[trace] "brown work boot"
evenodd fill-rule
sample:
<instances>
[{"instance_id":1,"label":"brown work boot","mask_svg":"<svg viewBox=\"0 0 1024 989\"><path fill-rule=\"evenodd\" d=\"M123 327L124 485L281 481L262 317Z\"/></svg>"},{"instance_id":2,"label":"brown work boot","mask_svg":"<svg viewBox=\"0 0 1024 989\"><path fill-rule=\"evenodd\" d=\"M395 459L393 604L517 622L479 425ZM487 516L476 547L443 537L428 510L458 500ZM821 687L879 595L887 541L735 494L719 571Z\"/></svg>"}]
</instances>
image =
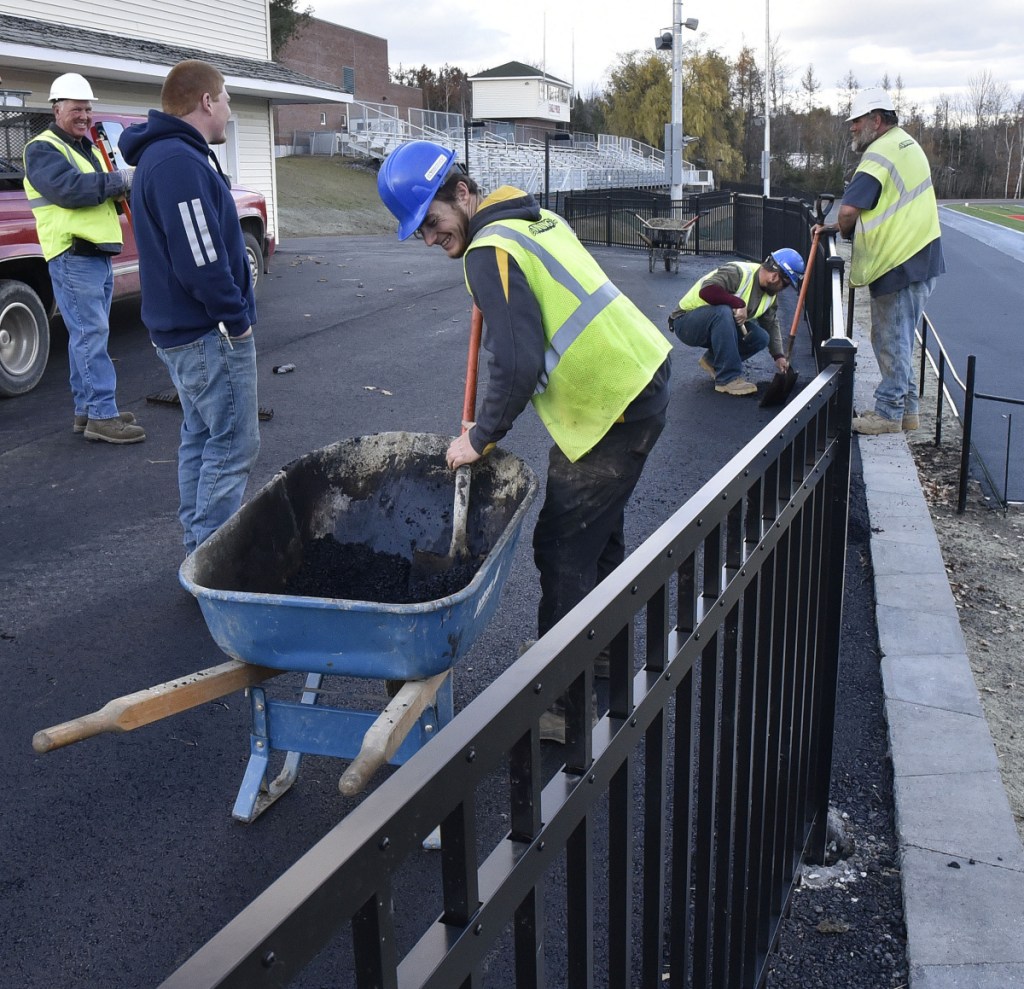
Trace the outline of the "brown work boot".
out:
<instances>
[{"instance_id":1,"label":"brown work boot","mask_svg":"<svg viewBox=\"0 0 1024 989\"><path fill-rule=\"evenodd\" d=\"M145 441L146 435L142 427L135 424L126 422L119 416L104 419L88 419L84 432L85 439L92 441L101 441L116 444L129 444Z\"/></svg>"},{"instance_id":2,"label":"brown work boot","mask_svg":"<svg viewBox=\"0 0 1024 989\"><path fill-rule=\"evenodd\" d=\"M716 372L714 366L708 358L707 352L698 359L698 367L706 373L713 379L716 377Z\"/></svg>"},{"instance_id":3,"label":"brown work boot","mask_svg":"<svg viewBox=\"0 0 1024 989\"><path fill-rule=\"evenodd\" d=\"M920 428L920 420L918 414L903 414L901 426L903 431L913 431Z\"/></svg>"},{"instance_id":4,"label":"brown work boot","mask_svg":"<svg viewBox=\"0 0 1024 989\"><path fill-rule=\"evenodd\" d=\"M758 386L740 376L724 384L715 384L715 392L737 396L743 396L755 394Z\"/></svg>"},{"instance_id":5,"label":"brown work boot","mask_svg":"<svg viewBox=\"0 0 1024 989\"><path fill-rule=\"evenodd\" d=\"M88 415L75 415L73 425L73 432L77 434L85 433L84 432L88 423ZM122 421L129 424L136 424L136 418L133 413L127 411L118 413Z\"/></svg>"},{"instance_id":6,"label":"brown work boot","mask_svg":"<svg viewBox=\"0 0 1024 989\"><path fill-rule=\"evenodd\" d=\"M863 435L877 435L900 432L902 428L901 421L888 419L873 411L869 411L853 419L852 426L854 432Z\"/></svg>"}]
</instances>

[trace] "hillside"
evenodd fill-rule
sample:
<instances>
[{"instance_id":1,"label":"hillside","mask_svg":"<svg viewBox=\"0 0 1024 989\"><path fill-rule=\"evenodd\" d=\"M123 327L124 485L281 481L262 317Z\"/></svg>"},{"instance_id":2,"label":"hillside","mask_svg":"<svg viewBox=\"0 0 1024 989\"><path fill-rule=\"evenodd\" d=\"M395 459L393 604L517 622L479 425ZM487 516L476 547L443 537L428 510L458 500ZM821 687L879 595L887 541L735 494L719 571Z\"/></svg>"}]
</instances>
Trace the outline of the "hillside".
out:
<instances>
[{"instance_id":1,"label":"hillside","mask_svg":"<svg viewBox=\"0 0 1024 989\"><path fill-rule=\"evenodd\" d=\"M375 171L340 157L293 156L276 159L280 237L320 236L394 233L398 226L378 197Z\"/></svg>"}]
</instances>

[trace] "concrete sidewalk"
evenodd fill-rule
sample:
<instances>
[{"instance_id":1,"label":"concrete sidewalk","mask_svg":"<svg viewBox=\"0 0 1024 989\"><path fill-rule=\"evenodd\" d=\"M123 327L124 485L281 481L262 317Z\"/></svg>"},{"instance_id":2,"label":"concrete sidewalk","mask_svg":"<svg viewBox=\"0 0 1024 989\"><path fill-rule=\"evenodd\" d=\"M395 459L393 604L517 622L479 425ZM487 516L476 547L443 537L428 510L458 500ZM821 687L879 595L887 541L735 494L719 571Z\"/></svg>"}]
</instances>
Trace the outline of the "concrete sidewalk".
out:
<instances>
[{"instance_id":1,"label":"concrete sidewalk","mask_svg":"<svg viewBox=\"0 0 1024 989\"><path fill-rule=\"evenodd\" d=\"M1000 777L997 756L979 699L940 548L904 433L858 438L871 528L871 548L876 590L876 610L886 714L893 767L897 834L900 850L911 989L1010 989L1024 984L1024 852ZM855 387L856 409L871 409L879 372L865 330L855 325L854 334L858 347Z\"/></svg>"}]
</instances>

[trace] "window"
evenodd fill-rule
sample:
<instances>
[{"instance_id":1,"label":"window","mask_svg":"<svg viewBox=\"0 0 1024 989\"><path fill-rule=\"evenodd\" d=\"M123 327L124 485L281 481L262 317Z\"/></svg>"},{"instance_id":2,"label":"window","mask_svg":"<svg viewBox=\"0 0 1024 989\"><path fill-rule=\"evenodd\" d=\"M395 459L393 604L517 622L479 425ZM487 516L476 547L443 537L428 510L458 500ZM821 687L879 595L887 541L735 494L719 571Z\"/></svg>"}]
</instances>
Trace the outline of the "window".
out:
<instances>
[{"instance_id":1,"label":"window","mask_svg":"<svg viewBox=\"0 0 1024 989\"><path fill-rule=\"evenodd\" d=\"M345 66L342 70L342 89L350 94L354 94L355 90L355 68Z\"/></svg>"},{"instance_id":2,"label":"window","mask_svg":"<svg viewBox=\"0 0 1024 989\"><path fill-rule=\"evenodd\" d=\"M320 126L326 126L327 120L327 116L326 112L320 112Z\"/></svg>"}]
</instances>

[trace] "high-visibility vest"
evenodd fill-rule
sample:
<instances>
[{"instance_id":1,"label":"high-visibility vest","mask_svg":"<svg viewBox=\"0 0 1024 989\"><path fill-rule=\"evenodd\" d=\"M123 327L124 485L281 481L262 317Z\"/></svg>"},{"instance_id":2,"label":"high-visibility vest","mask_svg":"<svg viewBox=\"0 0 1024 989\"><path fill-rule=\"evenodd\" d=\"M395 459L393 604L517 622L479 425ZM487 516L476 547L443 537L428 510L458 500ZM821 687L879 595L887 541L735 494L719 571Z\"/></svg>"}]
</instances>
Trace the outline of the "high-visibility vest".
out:
<instances>
[{"instance_id":1,"label":"high-visibility vest","mask_svg":"<svg viewBox=\"0 0 1024 989\"><path fill-rule=\"evenodd\" d=\"M941 235L929 163L919 144L902 128L894 127L872 142L864 153L856 171L872 175L881 185L881 194L874 209L861 211L856 222L851 279L853 286L866 286L908 260Z\"/></svg>"},{"instance_id":2,"label":"high-visibility vest","mask_svg":"<svg viewBox=\"0 0 1024 989\"><path fill-rule=\"evenodd\" d=\"M540 309L547 346L544 369L531 401L553 440L569 460L575 462L597 444L650 381L671 350L671 344L648 319L610 280L558 215L542 209L540 220L499 220L485 226L470 244L467 252L486 246L506 251L523 271Z\"/></svg>"},{"instance_id":3,"label":"high-visibility vest","mask_svg":"<svg viewBox=\"0 0 1024 989\"><path fill-rule=\"evenodd\" d=\"M748 307L756 281L757 273L761 265L757 263L745 262L733 262L732 264L743 272L739 287L733 294L742 299ZM718 270L717 269L704 276L690 288L680 301L678 308L684 311L690 311L709 304L699 297L700 291ZM766 312L776 301L776 297L764 291L754 313L748 313L748 318L755 320Z\"/></svg>"},{"instance_id":4,"label":"high-visibility vest","mask_svg":"<svg viewBox=\"0 0 1024 989\"><path fill-rule=\"evenodd\" d=\"M123 243L120 221L114 201L109 199L95 206L67 209L45 199L31 184L26 170L23 186L36 223L38 236L44 257L48 261L70 248L74 237L80 238L98 245L111 247L114 254ZM104 163L98 163L85 156L50 130L46 130L28 142L45 141L58 149L76 169L83 173L107 170Z\"/></svg>"}]
</instances>

